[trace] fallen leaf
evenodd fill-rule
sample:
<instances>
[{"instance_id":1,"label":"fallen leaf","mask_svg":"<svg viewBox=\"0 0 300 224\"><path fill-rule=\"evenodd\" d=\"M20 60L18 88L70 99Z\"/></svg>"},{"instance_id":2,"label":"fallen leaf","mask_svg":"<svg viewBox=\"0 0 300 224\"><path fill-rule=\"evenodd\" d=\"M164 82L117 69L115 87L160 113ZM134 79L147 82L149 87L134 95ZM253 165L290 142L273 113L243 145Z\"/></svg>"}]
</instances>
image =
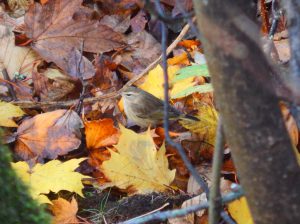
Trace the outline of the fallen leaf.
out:
<instances>
[{"instance_id":1,"label":"fallen leaf","mask_svg":"<svg viewBox=\"0 0 300 224\"><path fill-rule=\"evenodd\" d=\"M81 119L75 111L59 110L41 114L22 122L17 131L17 140L15 148L16 154L24 160L28 160L36 156L40 162L43 158L55 159L59 155L64 155L73 150L78 148L81 142L81 137L80 130L83 126Z\"/></svg>"},{"instance_id":2,"label":"fallen leaf","mask_svg":"<svg viewBox=\"0 0 300 224\"><path fill-rule=\"evenodd\" d=\"M137 15L134 16L130 21L131 28L134 33L136 33L140 32L144 30L147 22L147 16L144 10L140 10Z\"/></svg>"},{"instance_id":3,"label":"fallen leaf","mask_svg":"<svg viewBox=\"0 0 300 224\"><path fill-rule=\"evenodd\" d=\"M124 33L127 31L130 26L130 16L125 17L125 18L121 15L113 14L115 15L106 15L101 19L100 23L101 25L105 25L113 29L115 32Z\"/></svg>"},{"instance_id":4,"label":"fallen leaf","mask_svg":"<svg viewBox=\"0 0 300 224\"><path fill-rule=\"evenodd\" d=\"M238 224L252 224L254 223L249 209L248 204L245 197L243 197L239 199L229 203L227 206L228 206L228 210L231 216L236 222Z\"/></svg>"},{"instance_id":5,"label":"fallen leaf","mask_svg":"<svg viewBox=\"0 0 300 224\"><path fill-rule=\"evenodd\" d=\"M120 63L126 68L130 71L132 71L135 73L140 73L135 71L140 71L144 69L151 63L159 57L161 53L161 46L159 42L149 33L147 31L143 30L142 32L136 33L133 32L129 34L126 38L127 38L127 42L130 46L130 51L125 52L122 54L121 61Z\"/></svg>"},{"instance_id":6,"label":"fallen leaf","mask_svg":"<svg viewBox=\"0 0 300 224\"><path fill-rule=\"evenodd\" d=\"M11 119L14 117L19 117L24 115L25 114L19 106L16 106L10 103L0 101L0 126L9 127L15 127L19 126Z\"/></svg>"},{"instance_id":7,"label":"fallen leaf","mask_svg":"<svg viewBox=\"0 0 300 224\"><path fill-rule=\"evenodd\" d=\"M155 191L163 191L167 189L170 184L174 179L176 170L169 170L168 165L168 161L165 152L166 150L164 144L158 151L151 136L150 130L144 134L138 134L130 130L120 126L121 133L119 141L115 147L118 151L117 153L110 149L111 157L108 161L104 161L100 168L104 174L112 183L114 185L122 189L127 189L131 193L147 193Z\"/></svg>"},{"instance_id":8,"label":"fallen leaf","mask_svg":"<svg viewBox=\"0 0 300 224\"><path fill-rule=\"evenodd\" d=\"M146 81L141 85L139 87L144 90L161 99L163 99L164 95L164 87L163 89L164 79L163 70L161 66L159 65L156 66L156 67L149 72L146 78ZM172 80L175 76L176 72L181 68L179 66L173 65L175 66L170 66L168 67L168 71L169 81L172 82Z\"/></svg>"},{"instance_id":9,"label":"fallen leaf","mask_svg":"<svg viewBox=\"0 0 300 224\"><path fill-rule=\"evenodd\" d=\"M73 197L70 203L69 201L68 201L62 198L58 198L57 200L53 200L52 203L51 210L54 215L54 217L52 221L53 224L65 224L70 223L75 224L80 223L80 221L77 217L76 215L78 211L78 205L76 199Z\"/></svg>"},{"instance_id":10,"label":"fallen leaf","mask_svg":"<svg viewBox=\"0 0 300 224\"><path fill-rule=\"evenodd\" d=\"M31 6L26 14L25 19L26 28L25 31L26 35L32 40L31 47L41 55L45 59L49 62L54 62L62 69L68 73L70 69L68 62L74 47L79 48L83 42L84 47L84 51L95 53L101 53L125 46L122 35L114 31L110 28L104 25L99 24L98 20L90 20L93 11L85 7L81 6L83 0L75 0L71 1L65 0L52 0L43 5L36 3ZM91 78L94 74L93 65L83 56L82 64L85 69L84 74L84 79Z\"/></svg>"},{"instance_id":11,"label":"fallen leaf","mask_svg":"<svg viewBox=\"0 0 300 224\"><path fill-rule=\"evenodd\" d=\"M202 137L203 141L211 145L215 145L215 137L218 120L218 116L217 112L214 107L207 104L202 104L200 101L196 106L199 112L198 113L195 117L196 117L200 120L198 121L193 121L183 120L179 121L181 125L189 130L194 133L197 134Z\"/></svg>"},{"instance_id":12,"label":"fallen leaf","mask_svg":"<svg viewBox=\"0 0 300 224\"><path fill-rule=\"evenodd\" d=\"M51 191L55 193L59 192L61 190L66 190L72 192L74 192L83 197L82 191L83 185L80 179L87 177L79 173L74 171L78 166L85 158L79 159L74 159L64 162L57 160L52 160L45 164L36 164L34 167L30 168L28 164L24 162L11 163L13 168L20 177L29 188L29 191L33 198L37 200L41 203L51 203L49 199L43 194L47 194Z\"/></svg>"},{"instance_id":13,"label":"fallen leaf","mask_svg":"<svg viewBox=\"0 0 300 224\"><path fill-rule=\"evenodd\" d=\"M27 77L32 77L32 70L35 62L40 59L38 55L29 47L21 47L15 46L15 38L11 28L3 25L0 25L0 67L1 69L6 68L8 74L11 79L15 78L14 77L15 73L23 74ZM2 72L1 75L3 78Z\"/></svg>"},{"instance_id":14,"label":"fallen leaf","mask_svg":"<svg viewBox=\"0 0 300 224\"><path fill-rule=\"evenodd\" d=\"M85 127L85 131L87 148L90 149L99 149L99 148L113 145L117 143L119 138L119 131L118 129L114 127L112 119L104 118L106 119L91 121L87 121L84 123Z\"/></svg>"}]
</instances>

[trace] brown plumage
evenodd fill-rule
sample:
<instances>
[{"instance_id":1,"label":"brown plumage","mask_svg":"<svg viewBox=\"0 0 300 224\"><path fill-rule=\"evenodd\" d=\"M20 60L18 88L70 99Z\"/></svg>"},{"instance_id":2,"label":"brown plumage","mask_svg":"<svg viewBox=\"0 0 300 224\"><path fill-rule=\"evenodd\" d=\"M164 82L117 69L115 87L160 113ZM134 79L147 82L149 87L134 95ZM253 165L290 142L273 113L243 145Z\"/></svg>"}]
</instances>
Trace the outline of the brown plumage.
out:
<instances>
[{"instance_id":1,"label":"brown plumage","mask_svg":"<svg viewBox=\"0 0 300 224\"><path fill-rule=\"evenodd\" d=\"M131 86L122 92L124 103L124 110L127 117L129 119L138 125L142 127L146 127L156 125L163 122L163 112L164 102L158 98L153 95L138 88ZM175 107L169 106L169 120L185 119L194 120L200 120L194 117L184 114L174 108Z\"/></svg>"}]
</instances>

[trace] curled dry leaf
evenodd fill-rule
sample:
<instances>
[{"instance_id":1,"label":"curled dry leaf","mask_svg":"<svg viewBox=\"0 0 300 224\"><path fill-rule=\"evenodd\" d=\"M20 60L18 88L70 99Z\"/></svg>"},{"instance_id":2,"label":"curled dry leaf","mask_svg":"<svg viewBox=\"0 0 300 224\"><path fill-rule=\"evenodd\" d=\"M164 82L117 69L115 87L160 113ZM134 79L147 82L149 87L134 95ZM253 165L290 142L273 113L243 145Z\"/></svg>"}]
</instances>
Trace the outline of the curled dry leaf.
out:
<instances>
[{"instance_id":1,"label":"curled dry leaf","mask_svg":"<svg viewBox=\"0 0 300 224\"><path fill-rule=\"evenodd\" d=\"M99 22L95 20L91 20L92 16L89 17L87 14L92 14L92 11L85 7L81 6L83 0L75 0L71 1L65 0L52 0L43 5L36 3L31 6L25 16L25 21L26 27L25 31L27 36L32 39L32 48L40 54L45 60L54 62L67 73L71 70L68 63L72 51L74 47L80 49L81 44L84 43L84 51L95 53L101 53L113 50L124 46L123 36L104 25L99 24ZM92 64L84 56L82 62L85 69L84 74L84 78L91 78L94 74L94 70Z\"/></svg>"},{"instance_id":2,"label":"curled dry leaf","mask_svg":"<svg viewBox=\"0 0 300 224\"><path fill-rule=\"evenodd\" d=\"M24 160L28 160L35 157L42 161L44 158L55 159L59 155L64 155L80 146L81 140L80 130L83 126L81 119L74 111L61 110L57 110L51 112L40 114L30 119L24 121L19 127L17 131L17 140L15 148L16 154Z\"/></svg>"},{"instance_id":3,"label":"curled dry leaf","mask_svg":"<svg viewBox=\"0 0 300 224\"><path fill-rule=\"evenodd\" d=\"M8 74L11 79L13 79L15 72L26 75L28 77L32 77L32 71L34 64L40 57L32 50L28 47L21 47L15 46L15 39L14 35L11 30L8 26L0 25L0 69L6 68ZM3 77L1 72L1 76Z\"/></svg>"},{"instance_id":4,"label":"curled dry leaf","mask_svg":"<svg viewBox=\"0 0 300 224\"><path fill-rule=\"evenodd\" d=\"M111 119L106 118L106 119L91 121L87 121L84 123L85 127L85 131L87 148L90 149L98 149L102 147L111 146L117 143L119 138L119 131L118 129L114 127L113 120Z\"/></svg>"},{"instance_id":5,"label":"curled dry leaf","mask_svg":"<svg viewBox=\"0 0 300 224\"><path fill-rule=\"evenodd\" d=\"M52 203L51 210L54 215L53 224L63 224L70 223L75 224L80 223L80 222L76 215L78 210L78 204L75 198L73 196L71 202L68 201L62 198L58 198L57 200L53 200Z\"/></svg>"}]
</instances>

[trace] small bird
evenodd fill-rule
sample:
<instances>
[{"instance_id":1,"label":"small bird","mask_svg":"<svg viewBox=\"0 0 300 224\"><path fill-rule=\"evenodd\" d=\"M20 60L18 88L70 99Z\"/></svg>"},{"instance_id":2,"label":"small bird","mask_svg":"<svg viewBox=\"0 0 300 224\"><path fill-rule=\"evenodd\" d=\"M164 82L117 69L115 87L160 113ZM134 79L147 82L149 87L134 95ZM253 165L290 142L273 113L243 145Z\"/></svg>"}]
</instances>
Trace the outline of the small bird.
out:
<instances>
[{"instance_id":1,"label":"small bird","mask_svg":"<svg viewBox=\"0 0 300 224\"><path fill-rule=\"evenodd\" d=\"M127 117L129 119L141 127L147 127L156 125L162 123L164 114L164 101L163 101L151 94L141 89L131 86L123 91L121 95L123 96L124 106L124 110ZM195 117L188 115L182 113L173 107L169 106L169 120L185 119L190 120L199 121L199 119Z\"/></svg>"}]
</instances>

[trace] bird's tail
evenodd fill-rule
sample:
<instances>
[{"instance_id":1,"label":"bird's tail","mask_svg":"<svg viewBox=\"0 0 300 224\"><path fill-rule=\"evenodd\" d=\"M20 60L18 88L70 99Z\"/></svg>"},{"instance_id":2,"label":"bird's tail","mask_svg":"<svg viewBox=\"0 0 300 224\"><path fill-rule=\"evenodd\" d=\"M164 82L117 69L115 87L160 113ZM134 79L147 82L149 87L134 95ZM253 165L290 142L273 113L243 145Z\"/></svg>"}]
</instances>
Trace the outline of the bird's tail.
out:
<instances>
[{"instance_id":1,"label":"bird's tail","mask_svg":"<svg viewBox=\"0 0 300 224\"><path fill-rule=\"evenodd\" d=\"M180 117L180 119L185 120L191 120L196 121L200 121L197 117L185 114L184 115Z\"/></svg>"}]
</instances>

